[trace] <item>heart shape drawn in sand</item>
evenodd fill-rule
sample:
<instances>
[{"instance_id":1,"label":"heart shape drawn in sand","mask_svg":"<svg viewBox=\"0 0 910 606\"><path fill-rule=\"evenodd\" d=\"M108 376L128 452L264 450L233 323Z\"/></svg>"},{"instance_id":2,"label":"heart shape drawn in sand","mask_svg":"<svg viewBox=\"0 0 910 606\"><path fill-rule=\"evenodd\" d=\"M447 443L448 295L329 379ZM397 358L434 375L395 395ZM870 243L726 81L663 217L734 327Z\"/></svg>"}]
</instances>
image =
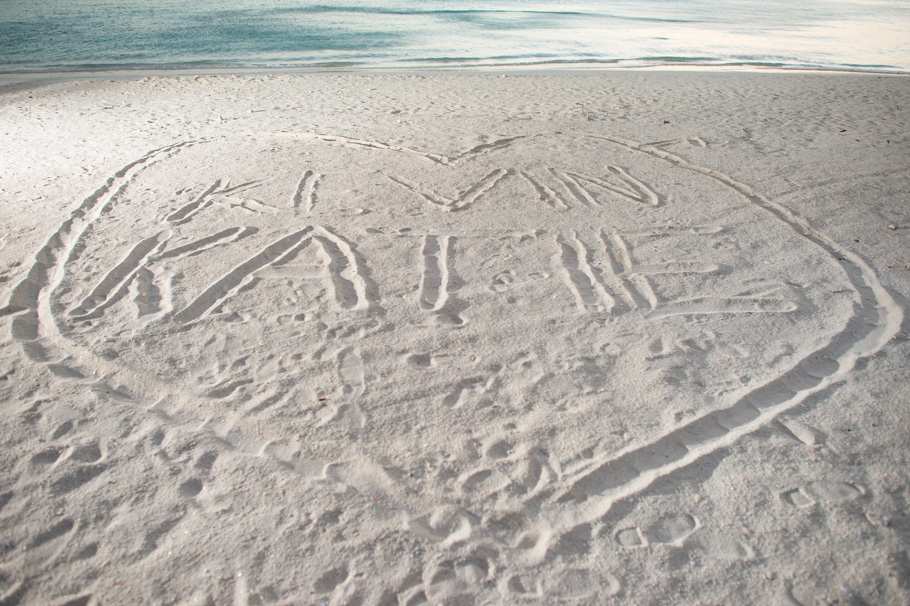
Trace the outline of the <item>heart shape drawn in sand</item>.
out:
<instances>
[{"instance_id":1,"label":"heart shape drawn in sand","mask_svg":"<svg viewBox=\"0 0 910 606\"><path fill-rule=\"evenodd\" d=\"M492 543L540 559L558 535L605 516L614 503L756 429L849 373L858 358L873 354L897 332L902 313L863 260L752 188L667 150L705 143L696 138L645 144L588 133L547 133L498 139L450 157L377 142L320 134L254 133L247 136L177 143L148 153L113 175L78 206L47 242L10 298L12 333L30 359L62 378L169 414L229 425L238 443L258 444L285 463L329 481L382 494L408 515L410 528L430 541ZM417 478L391 471L420 456L434 461L440 471ZM546 533L522 534L521 518L534 517ZM811 266L811 282L799 281Z\"/></svg>"}]
</instances>

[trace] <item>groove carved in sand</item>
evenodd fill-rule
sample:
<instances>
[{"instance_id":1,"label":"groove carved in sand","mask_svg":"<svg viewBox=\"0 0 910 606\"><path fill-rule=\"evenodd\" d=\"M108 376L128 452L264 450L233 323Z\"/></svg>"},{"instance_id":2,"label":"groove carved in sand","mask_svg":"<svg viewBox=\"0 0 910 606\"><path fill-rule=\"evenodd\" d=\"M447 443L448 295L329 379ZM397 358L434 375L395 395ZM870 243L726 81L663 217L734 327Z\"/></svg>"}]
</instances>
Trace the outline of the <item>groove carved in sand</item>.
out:
<instances>
[{"instance_id":1,"label":"groove carved in sand","mask_svg":"<svg viewBox=\"0 0 910 606\"><path fill-rule=\"evenodd\" d=\"M266 335L317 343L280 361L260 360L265 372L327 369L319 392L296 399L327 403L320 427L338 427L339 440L365 428L367 406L349 402L383 398L372 364L391 372L426 373L434 392L407 383L400 392L416 402L441 393L440 408L477 411L511 401L520 416L524 391L559 407L597 399L608 354L561 360L565 373L553 372L544 354L527 349L499 362L446 351L412 351L407 359L428 362L398 364L394 356L380 355L383 331L398 331L393 321L383 325L382 313L399 314L397 326L409 326L410 310L444 316L446 326L420 327L424 331L467 331L470 314L502 314L495 297L511 296L535 310L550 308L529 297L523 301L508 288L520 277L558 302L573 301L582 342L607 331L597 318L628 322L631 330L694 315L709 321L735 314L770 316L794 311L797 304L783 296L685 290L724 279L722 264L683 256L670 258L661 246L677 236L721 245L726 227L636 224L625 215L576 215L587 231L549 225L574 212L625 212L605 200L623 200L638 213L669 208L660 184L647 182L634 165L571 170L503 165L511 150L559 136L626 152L623 162L642 161L713 183L810 250L821 261L837 268L854 298L849 317L815 347L694 416L615 450L587 454L572 464L551 461L545 451L494 444L478 456L476 467L462 470L456 485L478 509L489 494L539 520L549 534L516 538L464 508L416 498L406 478L376 473L385 494L413 514L410 527L428 540L448 545L466 542L487 543L540 559L563 536L608 514L616 503L764 425L849 373L858 359L873 354L897 333L903 314L866 262L797 216L729 176L690 163L664 148L676 142L643 144L585 133L505 138L452 156L321 134L273 139L367 155L403 209L415 196L427 210L459 211L448 218L484 211L484 201L511 204L501 193L511 187L547 215L536 224L441 230L424 221L405 232L385 232L359 218L356 230L333 221L332 205L345 189L331 181L329 170L296 171L275 203L230 198L247 189L267 187L247 176L234 188L221 176L181 207L159 215L170 232L140 234L106 266L87 294L73 298L60 285L80 284L78 272L110 214L128 203L129 187L155 166L207 142L182 143L155 150L124 167L77 207L37 252L23 280L14 287L4 314L13 315L11 333L27 357L75 385L79 382L106 396L147 406L162 400L191 412L202 402L227 401L255 386L259 369L237 363L236 376L220 378L201 394L175 388L96 352L72 325L116 313L129 292L144 323L133 328L137 334L160 326L209 334L230 331L231 322L260 322ZM682 514L644 529L620 529L615 538L620 545L679 542L699 527L696 518ZM419 238L416 271L379 275L370 258L405 235ZM474 181L466 187L444 188L418 179L399 158L426 163L426 171L472 167ZM374 486L374 477L342 461L326 468L325 481ZM251 416L264 414L295 399L275 386L244 410ZM92 464L52 489L62 495L104 473L103 464ZM386 280L395 288L410 282L418 296L379 297ZM243 298L269 287L280 293L259 307ZM220 223L234 210L257 215L245 226ZM506 252L487 269L477 260L490 252L482 247L501 246ZM851 494L816 488L781 497L798 506L806 494ZM307 225L284 221L296 208L307 212ZM316 273L290 269L292 260L309 255L301 267L320 267ZM424 348L449 333L420 332ZM322 582L327 593L346 573L332 573ZM272 301L282 300L289 311L267 316ZM533 256L525 252L535 246L549 246L549 254ZM96 378L114 374L122 384L112 387ZM218 308L237 301L237 310L216 317ZM305 339L281 326L306 326ZM48 541L67 532L65 525L49 530ZM564 310L550 319L556 324L573 315ZM456 372L435 372L449 361ZM244 432L243 422L232 422L234 432ZM67 295L73 299L68 307L56 304ZM486 286L474 294L471 279Z\"/></svg>"}]
</instances>

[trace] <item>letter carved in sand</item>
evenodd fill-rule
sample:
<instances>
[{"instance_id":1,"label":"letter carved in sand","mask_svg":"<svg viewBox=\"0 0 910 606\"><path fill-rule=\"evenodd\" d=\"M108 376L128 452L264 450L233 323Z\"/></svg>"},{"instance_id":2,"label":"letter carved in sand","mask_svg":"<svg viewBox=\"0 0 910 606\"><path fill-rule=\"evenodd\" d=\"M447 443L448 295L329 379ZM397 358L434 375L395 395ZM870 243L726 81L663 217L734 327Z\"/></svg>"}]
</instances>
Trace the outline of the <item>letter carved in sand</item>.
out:
<instances>
[{"instance_id":1,"label":"letter carved in sand","mask_svg":"<svg viewBox=\"0 0 910 606\"><path fill-rule=\"evenodd\" d=\"M876 352L898 329L901 313L864 261L794 215L733 178L690 163L671 151L687 141L646 145L587 133L515 136L449 156L376 142L319 134L282 134L183 143L153 151L121 170L85 200L48 240L10 297L11 331L28 358L65 379L94 387L108 376L120 398L222 423L251 440L297 444L304 469L321 469L312 491L339 484L381 496L406 518L409 530L443 548L470 542L538 560L564 534L607 515L614 503L764 424L851 370L857 358ZM454 459L451 474L419 477L387 470L427 456L430 449ZM498 518L506 514L531 517L547 532L531 539L512 536ZM813 282L799 283L796 265L813 267ZM304 445L331 442L333 453Z\"/></svg>"}]
</instances>

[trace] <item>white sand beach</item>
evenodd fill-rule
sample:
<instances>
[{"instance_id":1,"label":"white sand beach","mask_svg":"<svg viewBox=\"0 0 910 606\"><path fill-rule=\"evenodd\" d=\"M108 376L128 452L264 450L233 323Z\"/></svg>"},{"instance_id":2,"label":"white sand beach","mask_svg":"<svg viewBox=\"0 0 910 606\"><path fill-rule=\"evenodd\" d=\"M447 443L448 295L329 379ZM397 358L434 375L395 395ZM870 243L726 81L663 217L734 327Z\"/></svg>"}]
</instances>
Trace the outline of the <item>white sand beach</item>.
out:
<instances>
[{"instance_id":1,"label":"white sand beach","mask_svg":"<svg viewBox=\"0 0 910 606\"><path fill-rule=\"evenodd\" d=\"M121 604L910 604L910 335L905 314L910 288L910 78L878 75L618 71L593 73L245 75L76 80L0 87L0 604L100 605Z\"/></svg>"}]
</instances>

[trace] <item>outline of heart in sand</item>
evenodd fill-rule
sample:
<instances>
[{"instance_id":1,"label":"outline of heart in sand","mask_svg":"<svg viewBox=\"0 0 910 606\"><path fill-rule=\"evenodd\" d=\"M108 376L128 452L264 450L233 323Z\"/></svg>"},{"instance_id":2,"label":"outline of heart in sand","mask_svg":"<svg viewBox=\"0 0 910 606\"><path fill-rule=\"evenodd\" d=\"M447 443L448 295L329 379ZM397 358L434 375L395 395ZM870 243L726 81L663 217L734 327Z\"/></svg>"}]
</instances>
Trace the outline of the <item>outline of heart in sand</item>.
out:
<instances>
[{"instance_id":1,"label":"outline of heart in sand","mask_svg":"<svg viewBox=\"0 0 910 606\"><path fill-rule=\"evenodd\" d=\"M209 402L216 388L205 394L176 389L153 374L130 370L80 341L123 300L150 289L160 290L148 268L150 261L193 257L222 244L262 238L258 251L208 278L204 288L184 279L181 304L170 308L160 300L145 311L145 326L160 327L160 336L186 336L199 326L225 316L224 304L248 287L258 271L283 276L282 258L306 247L328 261L312 277L323 282L324 304L358 317L362 327L381 320L382 303L370 278L381 282L346 229L316 224L319 211L338 222L374 221L370 237L409 240L422 269L418 295L396 294L411 301L410 314L425 319L423 333L457 331L480 307L467 308L465 297L445 290L456 281L445 273L457 262L454 245L459 217L482 210L495 189L518 182L541 207L528 215L541 217L539 228L506 233L509 208L497 232L518 242L547 232L547 212L598 212L604 196L618 198L631 209L626 220L668 206L662 192L652 189L622 162L591 177L591 169L514 166L487 161L537 144L567 156L572 145L598 146L627 158L634 157L724 189L755 213L801 240L840 272L850 291L851 311L843 326L812 351L726 400L723 406L692 416L655 438L638 441L592 460L573 476L539 493L535 515L546 519L554 537L607 514L615 502L640 492L656 480L732 443L848 375L858 359L874 354L898 332L903 314L866 262L788 210L727 175L691 163L666 149L676 144L705 144L697 137L649 144L579 132L527 135L495 140L451 157L372 141L320 134L257 133L245 138L183 142L153 150L122 168L83 201L39 250L25 278L15 287L3 315L13 315L11 330L27 357L65 380L80 381L99 393L128 400L198 423L192 403ZM256 184L242 179L238 186L216 179L207 189L179 192L160 219L161 228L134 244L125 256L92 279L94 286L63 306L61 285L73 282L67 268L79 262L89 240L130 196L140 196L133 184L150 170L163 170L192 151L220 145L226 151L239 142L264 153L267 145L334 154L334 168L320 169L318 160L301 173L283 208L236 194ZM613 272L618 287L611 288L603 270L595 268L584 242L568 229L549 239L566 269L565 281L577 305L576 317L610 318L613 311L654 295L641 288L622 297L622 271ZM359 195L342 189L347 162L381 160L362 173L410 205L412 221L430 223L415 232L402 214L394 227L378 226L380 211L331 207L331 177L335 174L335 197ZM233 227L199 234L193 245L174 245L167 240L218 201L220 212L241 212L259 216L260 228ZM350 347L332 360L351 376L364 372ZM288 214L303 227L272 234L260 226L276 224L275 215ZM472 165L474 184L453 196L459 168ZM222 384L223 396L255 387L253 379ZM425 184L435 171L455 180L448 184ZM427 508L402 492L397 496L410 509ZM743 300L741 312L761 311L762 302ZM661 318L653 309L643 309L635 317ZM617 265L622 265L622 242L615 241ZM414 528L432 534L432 529L417 518ZM461 384L462 391L476 388L482 380ZM408 358L418 366L430 364L418 355ZM690 305L711 305L710 299L689 300ZM504 289L511 274L498 277ZM148 218L139 216L140 230ZM357 396L356 386L344 385Z\"/></svg>"}]
</instances>

